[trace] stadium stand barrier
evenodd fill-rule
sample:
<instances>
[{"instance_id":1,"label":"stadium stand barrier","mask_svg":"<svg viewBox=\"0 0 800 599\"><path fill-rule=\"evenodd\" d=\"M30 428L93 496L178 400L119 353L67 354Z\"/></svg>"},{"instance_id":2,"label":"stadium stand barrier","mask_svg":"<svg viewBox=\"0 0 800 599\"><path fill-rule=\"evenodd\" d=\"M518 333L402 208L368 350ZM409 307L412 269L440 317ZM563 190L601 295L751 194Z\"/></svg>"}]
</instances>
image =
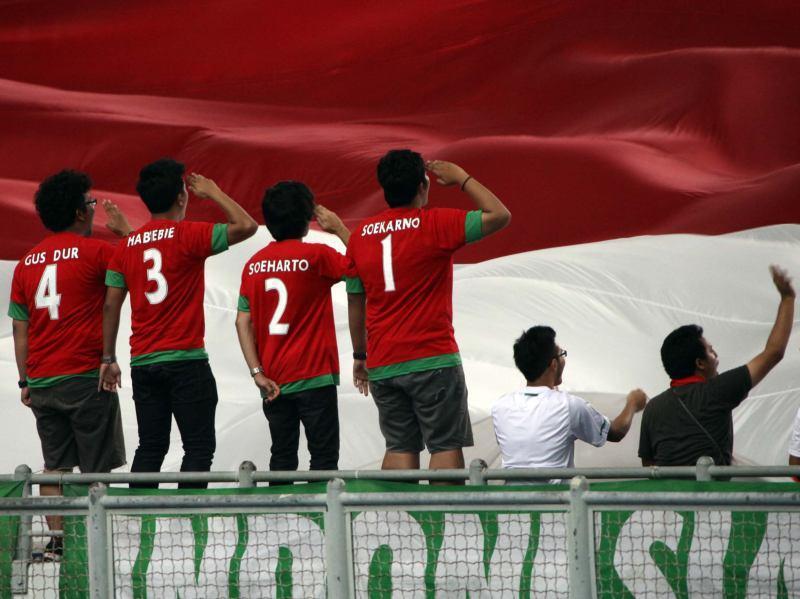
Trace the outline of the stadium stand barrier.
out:
<instances>
[{"instance_id":1,"label":"stadium stand barrier","mask_svg":"<svg viewBox=\"0 0 800 599\"><path fill-rule=\"evenodd\" d=\"M616 598L621 597L788 597L800 592L800 487L795 483L745 479L800 475L799 466L717 466L702 458L696 467L509 470L488 469L480 459L460 471L422 471L259 472L251 462L243 462L238 471L195 473L32 474L27 465L0 477L0 596L135 597L360 597L423 596ZM46 514L64 515L64 555L59 563L31 565L33 540L50 535L41 519ZM235 487L181 490L128 489L110 485L137 482L186 482L235 483ZM33 485L62 483L64 497L32 497ZM469 483L460 487L410 484L423 479ZM569 485L535 485L529 481L567 478ZM304 485L258 487L258 482L309 482ZM520 478L524 484L486 484Z\"/></svg>"}]
</instances>

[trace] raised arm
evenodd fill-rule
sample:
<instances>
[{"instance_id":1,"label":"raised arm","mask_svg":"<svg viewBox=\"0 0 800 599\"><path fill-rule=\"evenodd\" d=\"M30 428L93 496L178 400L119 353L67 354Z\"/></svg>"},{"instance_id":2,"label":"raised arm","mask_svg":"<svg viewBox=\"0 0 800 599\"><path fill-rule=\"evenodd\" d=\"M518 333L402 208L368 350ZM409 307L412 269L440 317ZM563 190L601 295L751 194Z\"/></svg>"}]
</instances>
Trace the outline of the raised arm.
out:
<instances>
[{"instance_id":1,"label":"raised arm","mask_svg":"<svg viewBox=\"0 0 800 599\"><path fill-rule=\"evenodd\" d=\"M314 215L319 226L325 231L333 234L340 238L345 245L347 245L351 234L339 216L334 212L317 203L314 210Z\"/></svg>"},{"instance_id":2,"label":"raised arm","mask_svg":"<svg viewBox=\"0 0 800 599\"><path fill-rule=\"evenodd\" d=\"M241 206L222 191L214 181L196 173L192 173L187 179L188 186L197 197L210 199L216 203L224 212L228 221L227 238L229 246L234 245L254 235L258 228L258 224Z\"/></svg>"},{"instance_id":3,"label":"raised arm","mask_svg":"<svg viewBox=\"0 0 800 599\"><path fill-rule=\"evenodd\" d=\"M107 199L103 199L102 205L107 217L107 222L106 226L111 232L120 237L127 237L133 230L127 220L125 215L116 204Z\"/></svg>"},{"instance_id":4,"label":"raised arm","mask_svg":"<svg viewBox=\"0 0 800 599\"><path fill-rule=\"evenodd\" d=\"M103 308L103 351L100 369L99 389L112 392L121 386L121 370L117 362L115 353L116 343L119 325L121 308L128 291L122 287L107 287L105 300Z\"/></svg>"},{"instance_id":5,"label":"raised arm","mask_svg":"<svg viewBox=\"0 0 800 599\"><path fill-rule=\"evenodd\" d=\"M766 343L764 350L750 361L747 365L753 388L782 360L787 347L792 327L794 314L795 294L790 278L785 270L773 265L770 270L774 284L780 295L780 301L775 322Z\"/></svg>"},{"instance_id":6,"label":"raised arm","mask_svg":"<svg viewBox=\"0 0 800 599\"><path fill-rule=\"evenodd\" d=\"M348 317L350 334L354 355L366 355L367 344L366 343L366 295L362 293L348 293ZM368 396L368 373L366 367L366 359L356 359L354 356L353 371L353 383L357 390L365 396Z\"/></svg>"},{"instance_id":7,"label":"raised arm","mask_svg":"<svg viewBox=\"0 0 800 599\"><path fill-rule=\"evenodd\" d=\"M12 330L14 345L15 359L18 371L19 381L26 381L26 364L28 352L28 328L29 324L27 320L22 320L12 319ZM21 389L21 400L24 405L30 406L30 399L28 386Z\"/></svg>"},{"instance_id":8,"label":"raised arm","mask_svg":"<svg viewBox=\"0 0 800 599\"><path fill-rule=\"evenodd\" d=\"M275 382L264 375L259 357L250 313L246 311L238 310L235 323L239 342L245 361L257 387L262 390L265 403L274 400L280 393L280 388ZM254 375L252 374L255 369L262 370Z\"/></svg>"},{"instance_id":9,"label":"raised arm","mask_svg":"<svg viewBox=\"0 0 800 599\"><path fill-rule=\"evenodd\" d=\"M626 399L626 405L620 413L611 423L607 438L608 442L619 442L626 436L629 431L634 415L644 409L647 399L646 394L640 389L635 389L630 392Z\"/></svg>"},{"instance_id":10,"label":"raised arm","mask_svg":"<svg viewBox=\"0 0 800 599\"><path fill-rule=\"evenodd\" d=\"M466 193L481 212L482 237L486 237L506 227L511 222L511 213L496 195L470 175L462 168L453 163L439 160L434 160L426 163L427 170L436 177L438 183L445 186L458 185Z\"/></svg>"}]
</instances>

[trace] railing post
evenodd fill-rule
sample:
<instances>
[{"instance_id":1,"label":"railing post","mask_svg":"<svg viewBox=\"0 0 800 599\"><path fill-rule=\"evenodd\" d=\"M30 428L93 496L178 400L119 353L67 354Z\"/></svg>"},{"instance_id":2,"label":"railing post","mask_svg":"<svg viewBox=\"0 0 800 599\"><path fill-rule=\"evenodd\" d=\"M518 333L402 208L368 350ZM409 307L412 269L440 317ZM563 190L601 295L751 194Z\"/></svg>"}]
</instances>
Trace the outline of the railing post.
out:
<instances>
[{"instance_id":1,"label":"railing post","mask_svg":"<svg viewBox=\"0 0 800 599\"><path fill-rule=\"evenodd\" d=\"M238 483L240 488L252 488L257 486L253 478L253 473L257 470L256 465L251 461L247 460L240 463L238 471Z\"/></svg>"},{"instance_id":2,"label":"railing post","mask_svg":"<svg viewBox=\"0 0 800 599\"><path fill-rule=\"evenodd\" d=\"M591 570L591 551L593 551L592 534L592 524L589 519L589 512L587 504L584 498L584 493L588 488L588 484L585 478L581 476L572 478L570 482L570 509L568 515L567 544L568 548L569 580L570 595L571 599L589 599L595 596L593 580Z\"/></svg>"},{"instance_id":3,"label":"railing post","mask_svg":"<svg viewBox=\"0 0 800 599\"><path fill-rule=\"evenodd\" d=\"M349 570L352 558L348 550L349 544L349 532L347 528L347 519L340 496L346 486L342 479L332 479L327 486L327 507L325 515L325 534L326 556L327 586L327 599L350 599L350 574Z\"/></svg>"},{"instance_id":4,"label":"railing post","mask_svg":"<svg viewBox=\"0 0 800 599\"><path fill-rule=\"evenodd\" d=\"M701 456L696 463L697 472L696 473L696 480L706 482L713 480L711 476L709 468L714 465L714 459L708 456Z\"/></svg>"},{"instance_id":5,"label":"railing post","mask_svg":"<svg viewBox=\"0 0 800 599\"><path fill-rule=\"evenodd\" d=\"M90 599L106 599L114 595L112 586L113 578L110 574L108 519L105 507L102 502L102 498L106 495L107 487L101 483L95 483L89 487L89 511L87 519L87 533Z\"/></svg>"},{"instance_id":6,"label":"railing post","mask_svg":"<svg viewBox=\"0 0 800 599\"><path fill-rule=\"evenodd\" d=\"M12 564L11 585L12 594L28 594L28 567L31 561L32 549L32 515L24 513L19 518L16 548ZM32 471L28 465L18 465L14 472L14 479L23 481L22 497L31 497L31 487L30 476Z\"/></svg>"},{"instance_id":7,"label":"railing post","mask_svg":"<svg viewBox=\"0 0 800 599\"><path fill-rule=\"evenodd\" d=\"M488 466L488 464L482 459L475 459L470 462L469 471L469 485L485 485L484 473Z\"/></svg>"}]
</instances>

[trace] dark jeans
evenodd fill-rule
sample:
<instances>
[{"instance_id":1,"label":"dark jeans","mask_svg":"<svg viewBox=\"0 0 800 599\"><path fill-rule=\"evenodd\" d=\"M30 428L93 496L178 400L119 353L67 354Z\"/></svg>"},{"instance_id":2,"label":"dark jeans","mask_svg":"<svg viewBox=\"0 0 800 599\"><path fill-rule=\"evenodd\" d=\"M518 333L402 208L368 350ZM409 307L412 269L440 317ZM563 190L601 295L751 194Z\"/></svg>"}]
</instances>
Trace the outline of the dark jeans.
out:
<instances>
[{"instance_id":1,"label":"dark jeans","mask_svg":"<svg viewBox=\"0 0 800 599\"><path fill-rule=\"evenodd\" d=\"M263 410L268 422L272 442L269 470L297 470L300 427L301 421L304 427L310 455L310 470L337 470L340 444L337 394L335 385L278 396L275 400L263 404Z\"/></svg>"},{"instance_id":2,"label":"dark jeans","mask_svg":"<svg viewBox=\"0 0 800 599\"><path fill-rule=\"evenodd\" d=\"M138 425L139 443L130 472L159 472L169 447L172 417L174 417L180 432L184 453L181 468L182 472L209 471L216 447L215 428L215 411L218 399L215 381L207 360L183 360L131 367L131 378ZM181 483L178 488L206 488L207 483ZM136 483L129 486L143 488L157 488L155 483Z\"/></svg>"}]
</instances>

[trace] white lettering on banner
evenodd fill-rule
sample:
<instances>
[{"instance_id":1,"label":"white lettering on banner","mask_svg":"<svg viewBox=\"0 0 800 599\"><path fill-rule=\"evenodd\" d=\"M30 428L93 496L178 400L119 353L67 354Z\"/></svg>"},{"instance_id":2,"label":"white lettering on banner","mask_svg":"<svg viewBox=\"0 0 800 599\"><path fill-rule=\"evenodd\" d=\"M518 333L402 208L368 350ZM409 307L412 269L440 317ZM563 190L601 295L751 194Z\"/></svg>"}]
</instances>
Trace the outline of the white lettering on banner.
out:
<instances>
[{"instance_id":1,"label":"white lettering on banner","mask_svg":"<svg viewBox=\"0 0 800 599\"><path fill-rule=\"evenodd\" d=\"M170 227L165 229L156 229L133 235L130 235L127 239L127 246L130 247L137 245L160 241L164 239L170 239L174 238L175 227Z\"/></svg>"},{"instance_id":2,"label":"white lettering on banner","mask_svg":"<svg viewBox=\"0 0 800 599\"><path fill-rule=\"evenodd\" d=\"M386 566L392 573L392 587L397 597L425 597L425 568L427 561L427 553L425 535L419 524L407 512L384 512L364 511L352 519L352 531L353 557L356 580L368 580L370 567L376 552L384 545L390 548L392 556L392 564ZM357 589L362 590L366 585L356 583ZM358 596L365 596L363 589Z\"/></svg>"},{"instance_id":3,"label":"white lettering on banner","mask_svg":"<svg viewBox=\"0 0 800 599\"><path fill-rule=\"evenodd\" d=\"M374 235L389 233L410 229L418 229L420 225L420 217L407 217L405 218L400 218L387 221L380 221L368 224L363 227L361 232L361 236Z\"/></svg>"},{"instance_id":4,"label":"white lettering on banner","mask_svg":"<svg viewBox=\"0 0 800 599\"><path fill-rule=\"evenodd\" d=\"M281 259L279 260L263 260L250 263L248 269L248 274L252 275L260 273L304 272L308 270L310 265L308 259Z\"/></svg>"}]
</instances>

